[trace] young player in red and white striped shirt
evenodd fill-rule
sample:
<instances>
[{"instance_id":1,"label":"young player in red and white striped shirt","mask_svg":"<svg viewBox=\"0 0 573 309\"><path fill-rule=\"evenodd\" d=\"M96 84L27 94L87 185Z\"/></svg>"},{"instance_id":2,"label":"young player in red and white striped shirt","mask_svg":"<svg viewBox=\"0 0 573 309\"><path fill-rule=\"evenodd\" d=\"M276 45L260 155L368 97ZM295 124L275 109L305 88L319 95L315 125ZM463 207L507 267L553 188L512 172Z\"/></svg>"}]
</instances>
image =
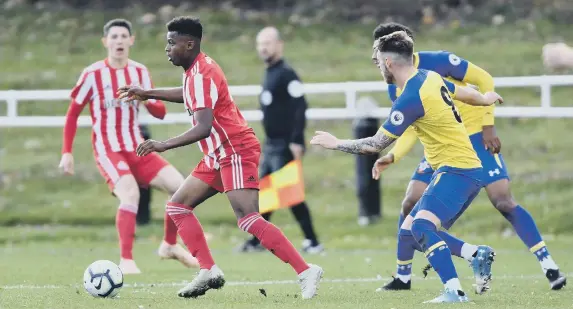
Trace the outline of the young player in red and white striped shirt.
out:
<instances>
[{"instance_id":1,"label":"young player in red and white striped shirt","mask_svg":"<svg viewBox=\"0 0 573 309\"><path fill-rule=\"evenodd\" d=\"M315 297L323 271L319 266L307 264L292 244L278 228L260 216L258 201L259 188L258 169L261 148L258 140L235 104L229 92L227 81L221 68L209 57L201 52L202 26L198 19L187 17L179 17L168 23L167 45L166 50L169 59L173 64L184 68L183 87L169 90L144 90L139 87L120 87L121 97L143 99L160 99L168 101L183 103L189 114L193 128L178 136L163 142L148 140L138 146L137 154L144 157L171 149L197 143L204 156L195 169L173 196L166 208L168 213L177 224L179 233L188 248L198 260L201 270L195 279L177 293L182 297L196 297L204 294L208 290L221 288L225 282L222 271L216 266L206 242L202 228L193 211L199 204L219 192L225 192L237 217L239 228L259 238L262 245L284 262L289 263L298 274L304 299Z\"/></svg>"},{"instance_id":2,"label":"young player in red and white striped shirt","mask_svg":"<svg viewBox=\"0 0 573 309\"><path fill-rule=\"evenodd\" d=\"M152 116L161 119L167 114L164 104L156 99L144 102L133 100L128 101L120 100L117 95L118 88L127 85L140 85L147 90L153 87L149 72L145 66L128 58L129 50L134 41L131 25L127 20L116 19L108 22L104 27L103 43L109 52L106 59L95 63L84 69L71 94L72 100L66 116L63 141L62 156L60 166L66 174L74 174L74 163L72 153L72 146L77 128L77 119L85 106L89 105L92 122L92 141L95 159L99 170L113 193L120 201L116 217L116 225L119 237L121 256L119 265L124 274L141 273L133 259L132 250L135 234L137 209L139 202L139 186L154 186L172 195L183 182L183 176L172 166L158 154L138 158L135 152L137 145L144 141L139 129L138 118L140 104L144 105ZM164 239L159 249L159 255L166 259L177 259L189 268L198 266L195 258L177 243L177 228L171 218L165 213L165 230Z\"/></svg>"}]
</instances>

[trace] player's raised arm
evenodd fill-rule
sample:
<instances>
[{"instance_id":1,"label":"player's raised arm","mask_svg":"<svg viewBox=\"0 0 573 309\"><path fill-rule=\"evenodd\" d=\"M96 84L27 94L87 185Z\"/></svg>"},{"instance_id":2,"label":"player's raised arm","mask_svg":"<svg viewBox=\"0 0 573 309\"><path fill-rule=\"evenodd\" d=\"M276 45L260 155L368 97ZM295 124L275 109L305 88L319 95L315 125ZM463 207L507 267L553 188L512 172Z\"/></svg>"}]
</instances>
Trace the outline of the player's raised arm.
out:
<instances>
[{"instance_id":1,"label":"player's raised arm","mask_svg":"<svg viewBox=\"0 0 573 309\"><path fill-rule=\"evenodd\" d=\"M460 79L464 82L474 85L478 87L481 93L494 92L494 80L492 76L486 71L480 67L466 60L459 58L461 63L463 61L467 63L465 66L466 68L464 76Z\"/></svg>"},{"instance_id":2,"label":"player's raised arm","mask_svg":"<svg viewBox=\"0 0 573 309\"><path fill-rule=\"evenodd\" d=\"M396 138L385 134L379 131L376 135L366 138L354 140L342 140L338 139L330 133L321 131L317 131L315 136L311 139L310 144L319 145L325 148L337 150L353 154L360 154L365 155L376 154L378 153L390 145Z\"/></svg>"},{"instance_id":3,"label":"player's raised arm","mask_svg":"<svg viewBox=\"0 0 573 309\"><path fill-rule=\"evenodd\" d=\"M492 105L496 102L503 103L503 99L500 95L495 92L487 92L483 94L472 88L468 86L458 86L444 79L443 80L446 85L447 90L451 96L455 99L467 104L475 106L487 106Z\"/></svg>"},{"instance_id":4,"label":"player's raised arm","mask_svg":"<svg viewBox=\"0 0 573 309\"><path fill-rule=\"evenodd\" d=\"M153 140L148 140L138 146L136 151L139 156L144 156L154 151L161 152L195 143L210 136L214 119L213 111L216 103L217 98L212 96L213 79L207 75L198 74L191 77L187 78L185 88L185 94L190 101L194 102L193 107L194 110L190 111L193 115L195 125L185 133L162 142L158 142ZM189 89L201 89L204 91L192 91Z\"/></svg>"},{"instance_id":5,"label":"player's raised arm","mask_svg":"<svg viewBox=\"0 0 573 309\"><path fill-rule=\"evenodd\" d=\"M442 51L435 55L436 59L441 65L444 74L457 80L460 81L477 86L482 94L483 93L494 91L494 81L492 76L488 72L476 65L452 53L446 51Z\"/></svg>"},{"instance_id":6,"label":"player's raised arm","mask_svg":"<svg viewBox=\"0 0 573 309\"><path fill-rule=\"evenodd\" d=\"M184 103L183 92L183 88L179 87L166 89L151 89L145 90L140 87L136 86L124 86L118 89L119 99L138 100L143 101L152 99L157 100L167 101L177 103Z\"/></svg>"},{"instance_id":7,"label":"player's raised arm","mask_svg":"<svg viewBox=\"0 0 573 309\"><path fill-rule=\"evenodd\" d=\"M419 99L415 99L412 95L407 94L403 95L397 99L393 106L389 117L379 130L376 135L366 138L354 140L340 140L326 132L318 131L316 136L311 140L310 144L320 145L328 149L333 149L354 154L376 154L384 150L406 131L407 128L416 120L424 115L423 107Z\"/></svg>"},{"instance_id":8,"label":"player's raised arm","mask_svg":"<svg viewBox=\"0 0 573 309\"><path fill-rule=\"evenodd\" d=\"M152 152L161 152L195 143L210 136L213 119L213 109L203 109L196 112L195 114L196 125L191 129L180 135L161 142L149 139L138 146L136 151L138 156L144 156Z\"/></svg>"},{"instance_id":9,"label":"player's raised arm","mask_svg":"<svg viewBox=\"0 0 573 309\"><path fill-rule=\"evenodd\" d=\"M444 62L447 66L447 75L463 82L477 86L480 92L483 94L494 91L494 78L485 70L469 61L459 57L454 54L448 52L444 52L439 56L444 58ZM494 111L495 105L487 106L483 119L483 126L494 126Z\"/></svg>"}]
</instances>

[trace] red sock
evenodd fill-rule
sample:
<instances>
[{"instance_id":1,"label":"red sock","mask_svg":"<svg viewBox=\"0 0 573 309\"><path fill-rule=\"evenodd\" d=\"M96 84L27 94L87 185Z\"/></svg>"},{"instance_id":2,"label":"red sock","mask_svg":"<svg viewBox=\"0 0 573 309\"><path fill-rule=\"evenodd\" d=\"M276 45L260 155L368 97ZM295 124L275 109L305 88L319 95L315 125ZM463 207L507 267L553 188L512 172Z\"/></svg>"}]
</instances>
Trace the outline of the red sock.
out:
<instances>
[{"instance_id":1,"label":"red sock","mask_svg":"<svg viewBox=\"0 0 573 309\"><path fill-rule=\"evenodd\" d=\"M191 254L198 260L201 269L211 269L215 263L211 254L205 238L204 232L200 223L193 213L193 211L191 207L181 204L171 202L167 202L166 211L173 220L178 228L178 232Z\"/></svg>"},{"instance_id":2,"label":"red sock","mask_svg":"<svg viewBox=\"0 0 573 309\"><path fill-rule=\"evenodd\" d=\"M169 244L174 246L177 242L177 227L175 223L166 211L164 218L164 241Z\"/></svg>"},{"instance_id":3,"label":"red sock","mask_svg":"<svg viewBox=\"0 0 573 309\"><path fill-rule=\"evenodd\" d=\"M118 234L120 246L120 250L121 258L128 259L133 259L132 251L135 235L136 226L136 222L137 206L129 205L125 204L121 204L118 209L116 216L116 227Z\"/></svg>"},{"instance_id":4,"label":"red sock","mask_svg":"<svg viewBox=\"0 0 573 309\"><path fill-rule=\"evenodd\" d=\"M285 263L289 263L298 274L299 274L309 268L308 265L300 254L279 228L267 221L258 213L252 213L238 220L239 228L251 234L259 239L261 243L261 245L271 252Z\"/></svg>"}]
</instances>

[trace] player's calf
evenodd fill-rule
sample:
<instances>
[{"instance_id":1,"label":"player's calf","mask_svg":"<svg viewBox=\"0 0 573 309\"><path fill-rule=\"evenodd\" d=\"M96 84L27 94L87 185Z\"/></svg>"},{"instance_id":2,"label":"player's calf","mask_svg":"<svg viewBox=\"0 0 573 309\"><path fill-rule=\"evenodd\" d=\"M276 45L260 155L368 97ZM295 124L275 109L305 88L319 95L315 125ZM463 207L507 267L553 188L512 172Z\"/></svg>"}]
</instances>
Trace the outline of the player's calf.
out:
<instances>
[{"instance_id":1,"label":"player's calf","mask_svg":"<svg viewBox=\"0 0 573 309\"><path fill-rule=\"evenodd\" d=\"M284 262L289 263L298 274L299 274L308 269L309 265L304 260L300 254L282 232L281 230L271 223L265 220L257 211L246 216L238 220L238 225L240 229L251 234L259 239L262 246L268 250Z\"/></svg>"},{"instance_id":2,"label":"player's calf","mask_svg":"<svg viewBox=\"0 0 573 309\"><path fill-rule=\"evenodd\" d=\"M186 205L173 202L169 202L166 207L166 211L178 227L178 232L189 250L191 255L196 258L200 268L210 270L215 264L214 260L211 254L204 235L204 232L200 223L193 213L193 209Z\"/></svg>"},{"instance_id":3,"label":"player's calf","mask_svg":"<svg viewBox=\"0 0 573 309\"><path fill-rule=\"evenodd\" d=\"M113 192L120 202L116 215L116 227L119 239L121 260L119 266L124 274L139 274L141 272L133 260L133 246L135 238L136 224L136 219L139 201L139 188L133 175L122 175L115 183Z\"/></svg>"},{"instance_id":4,"label":"player's calf","mask_svg":"<svg viewBox=\"0 0 573 309\"><path fill-rule=\"evenodd\" d=\"M400 230L405 218L409 215L421 197L428 186L429 178L427 182L416 179L412 179L409 183L407 188L406 193L401 205L401 212L399 218L398 226Z\"/></svg>"},{"instance_id":5,"label":"player's calf","mask_svg":"<svg viewBox=\"0 0 573 309\"><path fill-rule=\"evenodd\" d=\"M244 189L235 189L226 192L232 207L238 219L238 225L240 229L249 233L259 239L263 247L264 247L284 262L289 264L296 272L299 276L303 298L311 298L315 296L322 273L321 267L308 265L301 255L283 233L280 229L263 218L258 211L258 190L251 188Z\"/></svg>"},{"instance_id":6,"label":"player's calf","mask_svg":"<svg viewBox=\"0 0 573 309\"><path fill-rule=\"evenodd\" d=\"M463 291L459 280L451 257L451 253L447 245L438 235L436 225L430 220L417 216L412 225L412 234L423 250L427 259L438 274L445 288L444 294L428 302L459 302L468 301ZM429 212L427 217L433 215Z\"/></svg>"},{"instance_id":7,"label":"player's calf","mask_svg":"<svg viewBox=\"0 0 573 309\"><path fill-rule=\"evenodd\" d=\"M263 247L264 247L284 262L290 264L298 275L303 299L309 299L314 297L317 293L318 287L324 271L319 266L308 264L292 244L286 237L281 230L266 220L256 211L238 220L238 224L241 229L251 234L259 239Z\"/></svg>"},{"instance_id":8,"label":"player's calf","mask_svg":"<svg viewBox=\"0 0 573 309\"><path fill-rule=\"evenodd\" d=\"M388 290L390 291L395 290L411 290L411 284L412 262L416 250L421 251L421 248L414 238L410 230L401 229L398 236L397 253L397 269L396 274L390 282L377 290L377 291Z\"/></svg>"},{"instance_id":9,"label":"player's calf","mask_svg":"<svg viewBox=\"0 0 573 309\"><path fill-rule=\"evenodd\" d=\"M529 249L532 254L538 259L542 269L550 284L551 289L558 290L565 286L566 280L564 276L560 273L558 265L554 262L533 218L529 212L523 207L519 205L514 201L509 192L509 180L503 179L487 186L486 190L491 201L494 206L512 225L516 233L522 241Z\"/></svg>"}]
</instances>

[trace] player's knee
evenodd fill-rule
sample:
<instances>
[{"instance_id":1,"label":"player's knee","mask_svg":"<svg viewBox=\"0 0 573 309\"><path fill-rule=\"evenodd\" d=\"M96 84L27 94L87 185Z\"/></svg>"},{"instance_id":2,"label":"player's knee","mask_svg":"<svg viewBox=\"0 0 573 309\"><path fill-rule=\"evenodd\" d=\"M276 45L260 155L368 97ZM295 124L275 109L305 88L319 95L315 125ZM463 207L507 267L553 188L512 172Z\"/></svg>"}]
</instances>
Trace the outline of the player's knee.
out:
<instances>
[{"instance_id":1,"label":"player's knee","mask_svg":"<svg viewBox=\"0 0 573 309\"><path fill-rule=\"evenodd\" d=\"M499 211L503 213L507 213L512 211L517 205L515 202L511 197L507 196L501 196L503 197L496 198L492 200L493 206Z\"/></svg>"},{"instance_id":2,"label":"player's knee","mask_svg":"<svg viewBox=\"0 0 573 309\"><path fill-rule=\"evenodd\" d=\"M431 221L424 219L415 219L412 224L411 231L414 238L425 252L427 247L428 235L430 233L433 231L436 232L436 226Z\"/></svg>"},{"instance_id":3,"label":"player's knee","mask_svg":"<svg viewBox=\"0 0 573 309\"><path fill-rule=\"evenodd\" d=\"M407 195L402 202L402 207L401 211L404 216L407 216L411 212L418 200L418 198L410 195Z\"/></svg>"},{"instance_id":4,"label":"player's knee","mask_svg":"<svg viewBox=\"0 0 573 309\"><path fill-rule=\"evenodd\" d=\"M124 187L120 190L116 190L115 194L119 199L122 204L138 205L139 203L140 195L140 191L138 186L126 186L128 187Z\"/></svg>"},{"instance_id":5,"label":"player's knee","mask_svg":"<svg viewBox=\"0 0 573 309\"><path fill-rule=\"evenodd\" d=\"M170 166L171 172L168 176L169 181L168 183L168 187L169 185L168 191L172 191L171 194L175 193L179 187L181 187L185 181L185 179L183 175L177 170L172 166Z\"/></svg>"},{"instance_id":6,"label":"player's knee","mask_svg":"<svg viewBox=\"0 0 573 309\"><path fill-rule=\"evenodd\" d=\"M183 206L193 209L198 205L196 205L190 201L190 199L183 195L179 195L175 194L176 195L171 196L171 198L167 200L166 206L173 205L185 205Z\"/></svg>"},{"instance_id":7,"label":"player's knee","mask_svg":"<svg viewBox=\"0 0 573 309\"><path fill-rule=\"evenodd\" d=\"M152 180L151 184L156 186L168 193L169 195L173 195L184 182L185 180L182 174L178 171L172 166L170 165L163 168L156 177Z\"/></svg>"}]
</instances>

